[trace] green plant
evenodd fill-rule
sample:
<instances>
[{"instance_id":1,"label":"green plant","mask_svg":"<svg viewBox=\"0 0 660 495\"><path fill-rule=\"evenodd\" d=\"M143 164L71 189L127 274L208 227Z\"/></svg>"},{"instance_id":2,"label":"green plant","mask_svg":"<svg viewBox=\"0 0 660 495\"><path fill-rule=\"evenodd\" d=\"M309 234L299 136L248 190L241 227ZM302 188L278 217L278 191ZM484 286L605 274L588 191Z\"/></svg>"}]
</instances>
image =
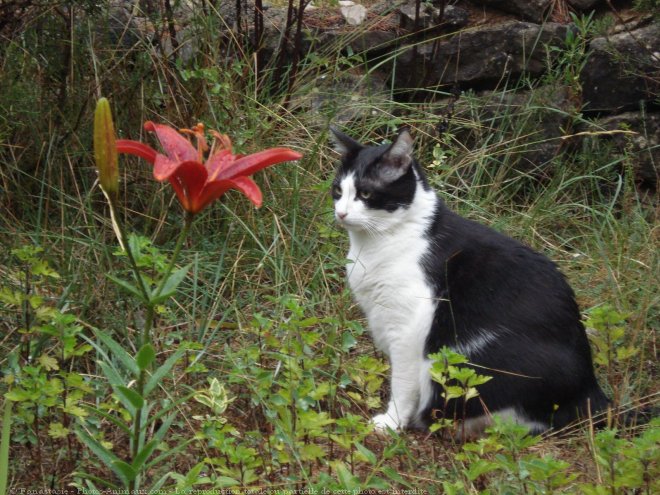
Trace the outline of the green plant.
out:
<instances>
[{"instance_id":1,"label":"green plant","mask_svg":"<svg viewBox=\"0 0 660 495\"><path fill-rule=\"evenodd\" d=\"M475 442L463 444L461 453L456 454L458 476L461 481L443 483L444 490L450 494L469 493L476 486L488 485L493 487L492 491L478 493L510 493L549 494L564 490L571 486L577 478L576 474L565 473L569 465L566 461L556 459L553 455L538 456L530 449L538 445L541 437L530 436L526 427L495 415L491 426L486 429L486 435Z\"/></svg>"},{"instance_id":2,"label":"green plant","mask_svg":"<svg viewBox=\"0 0 660 495\"><path fill-rule=\"evenodd\" d=\"M596 461L598 470L598 484L586 484L581 486L581 491L588 495L614 494L635 492L649 495L660 491L660 452L658 448L660 441L660 419L654 418L641 434L631 439L622 438L617 429L608 429L597 433L594 439L594 457Z\"/></svg>"},{"instance_id":3,"label":"green plant","mask_svg":"<svg viewBox=\"0 0 660 495\"><path fill-rule=\"evenodd\" d=\"M594 11L588 14L579 16L571 12L570 14L572 25L567 29L563 47L552 46L548 48L549 54L555 57L554 63L550 63L552 70L551 74L556 71L554 77L558 77L560 81L572 88L577 94L581 94L580 78L580 74L586 63L589 55L588 48L589 39L593 32L594 19L593 21Z\"/></svg>"},{"instance_id":4,"label":"green plant","mask_svg":"<svg viewBox=\"0 0 660 495\"><path fill-rule=\"evenodd\" d=\"M595 348L594 363L604 367L611 385L614 390L614 401L618 406L625 397L625 391L629 377L629 369L635 357L639 355L641 350L627 335L627 328L626 321L629 316L619 312L610 305L604 305L590 309L589 316L585 324L590 330L589 337Z\"/></svg>"},{"instance_id":5,"label":"green plant","mask_svg":"<svg viewBox=\"0 0 660 495\"><path fill-rule=\"evenodd\" d=\"M455 420L465 417L466 402L479 396L477 387L489 381L492 377L478 374L469 364L468 358L445 346L436 353L428 355L431 362L430 372L432 380L439 384L443 388L442 396L447 407L458 401L463 407L462 413L457 411L458 418L444 416L447 411L437 411L439 421L432 425L431 431L436 431L442 428L448 428L454 426ZM462 435L466 434L463 429Z\"/></svg>"},{"instance_id":6,"label":"green plant","mask_svg":"<svg viewBox=\"0 0 660 495\"><path fill-rule=\"evenodd\" d=\"M635 9L642 12L646 12L653 13L656 17L656 19L659 14L660 8L660 0L635 0L633 3Z\"/></svg>"},{"instance_id":7,"label":"green plant","mask_svg":"<svg viewBox=\"0 0 660 495\"><path fill-rule=\"evenodd\" d=\"M14 259L21 265L9 279L18 285L11 286L11 282L0 289L0 304L16 316L16 333L22 337L5 359L3 370L3 382L9 389L5 394L5 411L13 409L13 441L18 444L35 445L37 457L42 458L44 446L43 431L54 441L66 441L67 450L71 456L74 448L69 437L72 419L85 417L87 413L81 406L83 399L93 391L88 382L77 369L77 362L92 349L82 338L83 327L73 315L58 309L54 303L56 297L50 283L61 278L46 259L42 248L28 245L11 250ZM9 425L5 422L5 432L9 435ZM9 442L9 436L4 436L2 442Z\"/></svg>"},{"instance_id":8,"label":"green plant","mask_svg":"<svg viewBox=\"0 0 660 495\"><path fill-rule=\"evenodd\" d=\"M10 438L11 434L12 414L13 403L5 398L3 407L2 426L0 430L0 494L5 495L9 478L9 447L11 442Z\"/></svg>"},{"instance_id":9,"label":"green plant","mask_svg":"<svg viewBox=\"0 0 660 495\"><path fill-rule=\"evenodd\" d=\"M595 346L594 363L606 367L610 376L614 367L623 365L629 360L638 354L639 349L632 344L626 345L626 322L628 315L619 312L609 304L590 309L586 325L591 330L590 339Z\"/></svg>"}]
</instances>

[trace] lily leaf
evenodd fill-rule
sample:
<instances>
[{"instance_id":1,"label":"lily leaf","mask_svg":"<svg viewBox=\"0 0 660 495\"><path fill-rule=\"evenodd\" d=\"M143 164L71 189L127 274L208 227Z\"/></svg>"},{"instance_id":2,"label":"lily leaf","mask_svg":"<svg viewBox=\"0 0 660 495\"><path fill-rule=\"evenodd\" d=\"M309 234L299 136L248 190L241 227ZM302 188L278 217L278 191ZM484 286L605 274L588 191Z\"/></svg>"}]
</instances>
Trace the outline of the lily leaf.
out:
<instances>
[{"instance_id":1,"label":"lily leaf","mask_svg":"<svg viewBox=\"0 0 660 495\"><path fill-rule=\"evenodd\" d=\"M115 464L122 461L113 453L107 449L98 441L81 428L76 428L76 434L83 444L88 448L109 468L116 473L125 484L128 484L129 480L125 475L125 473Z\"/></svg>"},{"instance_id":2,"label":"lily leaf","mask_svg":"<svg viewBox=\"0 0 660 495\"><path fill-rule=\"evenodd\" d=\"M159 294L152 297L151 304L157 304L166 300L170 297L175 294L177 288L186 276L192 264L189 264L181 268L172 272L164 283Z\"/></svg>"},{"instance_id":3,"label":"lily leaf","mask_svg":"<svg viewBox=\"0 0 660 495\"><path fill-rule=\"evenodd\" d=\"M147 382L143 391L144 395L146 396L157 386L161 379L168 374L181 356L185 353L186 349L185 347L179 347L160 367L156 369Z\"/></svg>"},{"instance_id":4,"label":"lily leaf","mask_svg":"<svg viewBox=\"0 0 660 495\"><path fill-rule=\"evenodd\" d=\"M121 398L130 403L136 410L141 409L144 405L144 398L137 392L127 387L123 386L117 386L116 390L118 394Z\"/></svg>"},{"instance_id":5,"label":"lily leaf","mask_svg":"<svg viewBox=\"0 0 660 495\"><path fill-rule=\"evenodd\" d=\"M147 343L141 347L136 356L135 360L140 370L144 370L148 368L154 360L156 355L154 348L151 344Z\"/></svg>"},{"instance_id":6,"label":"lily leaf","mask_svg":"<svg viewBox=\"0 0 660 495\"><path fill-rule=\"evenodd\" d=\"M129 370L136 378L140 373L140 369L131 355L118 343L114 339L104 332L98 329L94 329L95 335L99 338L121 362L127 370Z\"/></svg>"},{"instance_id":7,"label":"lily leaf","mask_svg":"<svg viewBox=\"0 0 660 495\"><path fill-rule=\"evenodd\" d=\"M110 274L106 274L106 277L109 279L126 292L140 300L142 302L147 303L150 302L146 300L144 294L134 285L129 282L114 276Z\"/></svg>"},{"instance_id":8,"label":"lily leaf","mask_svg":"<svg viewBox=\"0 0 660 495\"><path fill-rule=\"evenodd\" d=\"M132 466L127 463L123 461L118 459L113 464L116 471L120 471L123 475L128 481L133 481L137 477L137 473Z\"/></svg>"},{"instance_id":9,"label":"lily leaf","mask_svg":"<svg viewBox=\"0 0 660 495\"><path fill-rule=\"evenodd\" d=\"M137 474L140 470L144 464L152 454L158 445L158 440L153 439L145 445L142 449L136 456L132 463L131 467Z\"/></svg>"}]
</instances>

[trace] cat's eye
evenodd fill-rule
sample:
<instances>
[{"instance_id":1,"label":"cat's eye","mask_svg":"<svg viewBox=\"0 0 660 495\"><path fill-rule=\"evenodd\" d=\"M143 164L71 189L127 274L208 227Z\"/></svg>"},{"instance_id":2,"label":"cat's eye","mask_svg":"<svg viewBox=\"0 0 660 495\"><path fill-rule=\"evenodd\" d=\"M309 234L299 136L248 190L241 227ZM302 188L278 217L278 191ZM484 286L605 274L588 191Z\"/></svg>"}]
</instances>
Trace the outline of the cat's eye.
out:
<instances>
[{"instance_id":1,"label":"cat's eye","mask_svg":"<svg viewBox=\"0 0 660 495\"><path fill-rule=\"evenodd\" d=\"M336 197L341 197L342 193L342 188L338 185L334 185L332 189L332 195Z\"/></svg>"},{"instance_id":2,"label":"cat's eye","mask_svg":"<svg viewBox=\"0 0 660 495\"><path fill-rule=\"evenodd\" d=\"M369 199L372 195L373 194L369 191L366 191L362 190L358 192L358 196L362 199Z\"/></svg>"}]
</instances>

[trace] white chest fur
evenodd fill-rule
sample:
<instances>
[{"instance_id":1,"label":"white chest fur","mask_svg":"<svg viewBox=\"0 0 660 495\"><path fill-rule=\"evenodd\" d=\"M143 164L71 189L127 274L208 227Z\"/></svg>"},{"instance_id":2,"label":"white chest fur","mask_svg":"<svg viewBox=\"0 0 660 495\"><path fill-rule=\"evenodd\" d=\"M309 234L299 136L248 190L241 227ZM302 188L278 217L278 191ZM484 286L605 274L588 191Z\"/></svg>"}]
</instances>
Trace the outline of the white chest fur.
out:
<instances>
[{"instance_id":1,"label":"white chest fur","mask_svg":"<svg viewBox=\"0 0 660 495\"><path fill-rule=\"evenodd\" d=\"M392 214L401 216L391 228L383 232L349 231L351 244L348 257L347 274L350 287L356 300L367 317L370 331L377 346L388 355L402 346L413 346L423 353L423 342L426 338L436 305L431 288L425 277L421 263L423 257L429 248L425 233L435 206L435 194L424 191L420 186L415 199L408 209Z\"/></svg>"}]
</instances>

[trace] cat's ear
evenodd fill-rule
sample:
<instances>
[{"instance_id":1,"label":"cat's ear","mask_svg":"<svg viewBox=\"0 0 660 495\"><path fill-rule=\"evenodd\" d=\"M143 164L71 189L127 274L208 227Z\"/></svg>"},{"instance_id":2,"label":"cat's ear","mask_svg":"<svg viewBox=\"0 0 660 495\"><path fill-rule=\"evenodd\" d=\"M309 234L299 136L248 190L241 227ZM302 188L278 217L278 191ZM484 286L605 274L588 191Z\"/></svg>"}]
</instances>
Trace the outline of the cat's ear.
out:
<instances>
[{"instance_id":1,"label":"cat's ear","mask_svg":"<svg viewBox=\"0 0 660 495\"><path fill-rule=\"evenodd\" d=\"M330 126L331 135L331 139L334 145L334 149L344 157L350 154L355 153L363 148L361 144L353 139L349 136L343 133L333 126Z\"/></svg>"},{"instance_id":2,"label":"cat's ear","mask_svg":"<svg viewBox=\"0 0 660 495\"><path fill-rule=\"evenodd\" d=\"M413 140L407 128L403 128L399 132L395 140L383 155L380 161L380 173L382 178L388 182L392 182L398 179L406 173L410 167L413 161Z\"/></svg>"}]
</instances>

